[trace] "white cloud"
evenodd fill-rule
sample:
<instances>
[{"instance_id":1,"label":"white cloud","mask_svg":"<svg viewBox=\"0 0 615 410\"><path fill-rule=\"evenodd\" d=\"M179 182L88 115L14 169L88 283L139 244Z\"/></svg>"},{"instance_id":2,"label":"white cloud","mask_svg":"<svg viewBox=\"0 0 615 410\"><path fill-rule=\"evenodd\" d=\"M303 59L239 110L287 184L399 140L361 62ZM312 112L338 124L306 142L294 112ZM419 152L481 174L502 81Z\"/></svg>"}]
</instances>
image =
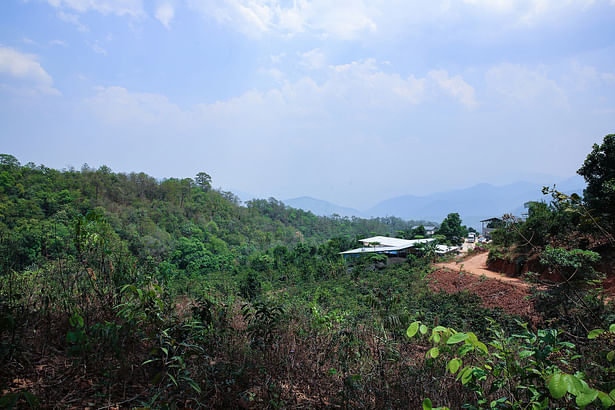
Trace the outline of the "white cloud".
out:
<instances>
[{"instance_id":1,"label":"white cloud","mask_svg":"<svg viewBox=\"0 0 615 410\"><path fill-rule=\"evenodd\" d=\"M282 53L275 55L270 55L270 59L273 64L279 64L286 55L283 51Z\"/></svg>"},{"instance_id":2,"label":"white cloud","mask_svg":"<svg viewBox=\"0 0 615 410\"><path fill-rule=\"evenodd\" d=\"M33 40L27 37L23 37L22 40L24 43L33 45L37 43Z\"/></svg>"},{"instance_id":3,"label":"white cloud","mask_svg":"<svg viewBox=\"0 0 615 410\"><path fill-rule=\"evenodd\" d=\"M382 71L379 63L373 59L368 59L330 67L331 71L328 81L324 85L331 95L346 99L349 103L368 106L389 106L393 107L401 103L417 104L425 100L426 78L416 78L413 74L405 78L396 73L389 73Z\"/></svg>"},{"instance_id":4,"label":"white cloud","mask_svg":"<svg viewBox=\"0 0 615 410\"><path fill-rule=\"evenodd\" d=\"M571 74L568 79L572 83L571 86L578 89L583 90L592 87L598 87L606 85L615 84L615 73L609 72L601 72L595 67L581 64L577 61L573 61L572 64Z\"/></svg>"},{"instance_id":5,"label":"white cloud","mask_svg":"<svg viewBox=\"0 0 615 410\"><path fill-rule=\"evenodd\" d=\"M50 40L49 43L51 45L65 47L69 46L68 45L68 43L66 41L62 40L57 40L57 39L55 40Z\"/></svg>"},{"instance_id":6,"label":"white cloud","mask_svg":"<svg viewBox=\"0 0 615 410\"><path fill-rule=\"evenodd\" d=\"M24 54L12 48L8 47L0 46L0 74L5 74L15 79L18 79L24 82L28 88L33 89L46 94L58 95L61 93L53 87L53 78L43 69L38 61L36 56L29 54Z\"/></svg>"},{"instance_id":7,"label":"white cloud","mask_svg":"<svg viewBox=\"0 0 615 410\"><path fill-rule=\"evenodd\" d=\"M293 35L309 30L321 35L347 39L356 38L359 33L366 31L376 31L376 26L371 17L372 9L365 6L362 0L340 0L333 2L322 0L298 0L291 2L279 0L228 0L220 2L213 0L187 0L190 7L199 11L203 16L215 18L218 22L226 24L239 31L251 36L258 36L269 32L285 35Z\"/></svg>"},{"instance_id":8,"label":"white cloud","mask_svg":"<svg viewBox=\"0 0 615 410\"><path fill-rule=\"evenodd\" d=\"M286 75L281 71L275 68L271 68L271 69L264 71L275 80L279 82L280 82L285 79Z\"/></svg>"},{"instance_id":9,"label":"white cloud","mask_svg":"<svg viewBox=\"0 0 615 410\"><path fill-rule=\"evenodd\" d=\"M474 88L464 81L460 74L450 78L446 70L433 70L428 73L428 75L441 89L455 98L465 105L470 107L476 105Z\"/></svg>"},{"instance_id":10,"label":"white cloud","mask_svg":"<svg viewBox=\"0 0 615 410\"><path fill-rule=\"evenodd\" d=\"M70 23L76 26L77 30L83 32L88 32L89 28L80 22L79 17L77 14L70 13L66 13L62 11L61 11L57 13L57 17L61 20L65 22Z\"/></svg>"},{"instance_id":11,"label":"white cloud","mask_svg":"<svg viewBox=\"0 0 615 410\"><path fill-rule=\"evenodd\" d=\"M485 77L488 88L504 96L511 98L520 102L527 103L539 101L553 103L566 103L566 97L564 91L560 88L556 82L548 77L545 67L530 68L519 64L503 63L489 69L486 73Z\"/></svg>"},{"instance_id":12,"label":"white cloud","mask_svg":"<svg viewBox=\"0 0 615 410\"><path fill-rule=\"evenodd\" d=\"M175 14L175 9L173 5L169 3L162 3L156 8L155 16L166 28L170 28L170 23L173 19Z\"/></svg>"},{"instance_id":13,"label":"white cloud","mask_svg":"<svg viewBox=\"0 0 615 410\"><path fill-rule=\"evenodd\" d=\"M149 93L129 92L124 87L113 86L111 87L96 87L97 93L93 98L86 100L86 103L96 108L97 115L110 124L123 124L128 122L153 125L174 118L181 121L183 115L178 106L172 103L164 95Z\"/></svg>"},{"instance_id":14,"label":"white cloud","mask_svg":"<svg viewBox=\"0 0 615 410\"><path fill-rule=\"evenodd\" d=\"M479 9L504 15L512 16L517 23L526 24L530 24L534 23L540 18L558 13L567 10L573 10L584 11L589 7L595 4L596 0L463 0L464 3L474 6Z\"/></svg>"},{"instance_id":15,"label":"white cloud","mask_svg":"<svg viewBox=\"0 0 615 410\"><path fill-rule=\"evenodd\" d=\"M266 91L253 90L225 101L197 105L189 109L182 109L162 95L147 93L135 93L121 87L98 88L98 94L87 103L97 108L93 110L111 123L140 121L145 125L157 124L165 118L184 126L209 124L231 133L238 128L258 128L254 122L269 128L273 124L284 124L291 127L297 124L328 121L332 112L338 115L335 120L356 122L358 117L368 122L384 113L401 113L420 103L431 101L449 95L463 104L471 106L475 104L473 88L458 75L450 77L446 70L432 71L425 77L408 76L404 78L397 73L387 73L381 69L382 65L372 58L342 65L330 66L323 71L326 77L320 84L308 76L292 81L283 81L281 85ZM286 74L274 68L266 72L281 81Z\"/></svg>"},{"instance_id":16,"label":"white cloud","mask_svg":"<svg viewBox=\"0 0 615 410\"><path fill-rule=\"evenodd\" d=\"M306 68L311 69L318 69L323 68L326 64L326 58L324 54L317 48L311 50L304 53L298 53L300 60L300 65Z\"/></svg>"},{"instance_id":17,"label":"white cloud","mask_svg":"<svg viewBox=\"0 0 615 410\"><path fill-rule=\"evenodd\" d=\"M52 7L70 9L80 13L86 12L92 10L106 15L109 14L139 16L143 14L143 7L142 0L46 0Z\"/></svg>"},{"instance_id":18,"label":"white cloud","mask_svg":"<svg viewBox=\"0 0 615 410\"><path fill-rule=\"evenodd\" d=\"M557 18L561 12L572 16L577 12L582 12L595 5L605 3L609 0L464 0L460 1L440 0L425 2L406 0L338 0L334 2L323 0L186 0L189 6L208 18L213 18L219 22L247 35L257 37L264 34L274 34L289 36L305 32L321 37L351 40L381 32L396 32L418 28L466 21L468 17L492 23L494 15L501 17L506 26L522 26L534 24L544 18ZM615 0L610 0L610 4L615 4Z\"/></svg>"},{"instance_id":19,"label":"white cloud","mask_svg":"<svg viewBox=\"0 0 615 410\"><path fill-rule=\"evenodd\" d=\"M102 55L108 55L108 53L106 49L102 47L98 41L94 42L86 42L95 53Z\"/></svg>"},{"instance_id":20,"label":"white cloud","mask_svg":"<svg viewBox=\"0 0 615 410\"><path fill-rule=\"evenodd\" d=\"M601 73L600 76L603 81L609 84L615 84L615 73Z\"/></svg>"}]
</instances>

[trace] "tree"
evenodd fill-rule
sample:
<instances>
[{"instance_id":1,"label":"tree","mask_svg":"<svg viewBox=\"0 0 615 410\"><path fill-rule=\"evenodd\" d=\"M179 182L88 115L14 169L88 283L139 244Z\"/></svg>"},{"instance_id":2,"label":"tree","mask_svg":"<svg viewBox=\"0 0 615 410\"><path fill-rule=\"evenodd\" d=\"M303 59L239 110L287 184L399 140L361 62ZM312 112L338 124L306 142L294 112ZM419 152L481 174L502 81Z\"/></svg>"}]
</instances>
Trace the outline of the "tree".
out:
<instances>
[{"instance_id":1,"label":"tree","mask_svg":"<svg viewBox=\"0 0 615 410\"><path fill-rule=\"evenodd\" d=\"M412 237L414 238L418 236L419 236L422 238L424 238L427 234L427 232L424 226L422 225L421 225L414 229L413 228Z\"/></svg>"},{"instance_id":2,"label":"tree","mask_svg":"<svg viewBox=\"0 0 615 410\"><path fill-rule=\"evenodd\" d=\"M8 154L0 154L0 166L2 166L8 168L16 168L20 166L20 164L16 157L13 156Z\"/></svg>"},{"instance_id":3,"label":"tree","mask_svg":"<svg viewBox=\"0 0 615 410\"><path fill-rule=\"evenodd\" d=\"M611 223L615 222L615 134L605 135L602 145L594 144L592 152L587 157L583 165L577 172L579 175L583 176L587 183L587 187L584 191L584 199L589 208L596 212L599 215L604 216L607 222Z\"/></svg>"},{"instance_id":4,"label":"tree","mask_svg":"<svg viewBox=\"0 0 615 410\"><path fill-rule=\"evenodd\" d=\"M437 232L437 234L444 235L448 241L455 245L459 245L463 242L463 238L467 235L467 230L466 226L461 226L461 219L458 213L450 213L443 221L440 227Z\"/></svg>"},{"instance_id":5,"label":"tree","mask_svg":"<svg viewBox=\"0 0 615 410\"><path fill-rule=\"evenodd\" d=\"M211 176L204 172L200 172L196 175L195 179L195 183L196 182L198 186L206 192L210 190L211 188L211 184L212 180Z\"/></svg>"}]
</instances>

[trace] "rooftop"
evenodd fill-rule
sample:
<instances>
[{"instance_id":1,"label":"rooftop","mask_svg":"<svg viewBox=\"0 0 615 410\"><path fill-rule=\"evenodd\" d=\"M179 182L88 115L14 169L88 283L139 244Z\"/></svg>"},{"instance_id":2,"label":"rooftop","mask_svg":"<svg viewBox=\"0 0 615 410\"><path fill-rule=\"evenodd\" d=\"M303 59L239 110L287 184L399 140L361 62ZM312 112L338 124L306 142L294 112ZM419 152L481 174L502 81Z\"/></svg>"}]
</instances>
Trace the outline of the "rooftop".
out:
<instances>
[{"instance_id":1,"label":"rooftop","mask_svg":"<svg viewBox=\"0 0 615 410\"><path fill-rule=\"evenodd\" d=\"M377 236L358 240L365 245L372 243L374 243L384 247L401 247L402 249L414 246L421 243L425 243L435 240L431 238L407 240L407 239L394 238L381 236Z\"/></svg>"},{"instance_id":2,"label":"rooftop","mask_svg":"<svg viewBox=\"0 0 615 410\"><path fill-rule=\"evenodd\" d=\"M339 254L351 254L374 253L378 253L395 252L414 247L419 244L430 242L436 240L431 238L425 239L418 239L410 240L379 236L359 240L365 245L361 248L358 248L342 252ZM372 247L368 244L378 244Z\"/></svg>"}]
</instances>

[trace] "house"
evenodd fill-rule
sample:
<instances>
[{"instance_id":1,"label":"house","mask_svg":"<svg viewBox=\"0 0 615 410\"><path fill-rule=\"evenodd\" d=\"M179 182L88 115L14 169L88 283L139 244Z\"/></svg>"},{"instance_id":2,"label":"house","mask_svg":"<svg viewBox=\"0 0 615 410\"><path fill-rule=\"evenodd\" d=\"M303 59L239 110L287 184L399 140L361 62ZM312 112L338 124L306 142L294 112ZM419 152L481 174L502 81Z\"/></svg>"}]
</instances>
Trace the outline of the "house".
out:
<instances>
[{"instance_id":1,"label":"house","mask_svg":"<svg viewBox=\"0 0 615 410\"><path fill-rule=\"evenodd\" d=\"M439 244L441 245L436 245L436 251L435 251L438 256L442 256L453 253L458 254L461 252L462 248L459 246L451 246L443 245Z\"/></svg>"},{"instance_id":2,"label":"house","mask_svg":"<svg viewBox=\"0 0 615 410\"><path fill-rule=\"evenodd\" d=\"M409 240L403 239L380 236L376 236L359 240L363 245L362 247L339 253L345 257L371 253L382 254L392 257L405 257L411 253L416 253L418 250L418 245L430 242L436 240L430 238Z\"/></svg>"},{"instance_id":3,"label":"house","mask_svg":"<svg viewBox=\"0 0 615 410\"><path fill-rule=\"evenodd\" d=\"M498 228L502 227L504 223L502 219L496 217L492 217L484 220L481 220L482 227L481 231L484 236L488 238L492 237L491 236L491 232Z\"/></svg>"},{"instance_id":4,"label":"house","mask_svg":"<svg viewBox=\"0 0 615 410\"><path fill-rule=\"evenodd\" d=\"M426 232L426 236L431 236L435 234L436 228L435 226L423 226ZM410 229L414 230L420 227L420 225L416 225L418 226L414 226Z\"/></svg>"}]
</instances>

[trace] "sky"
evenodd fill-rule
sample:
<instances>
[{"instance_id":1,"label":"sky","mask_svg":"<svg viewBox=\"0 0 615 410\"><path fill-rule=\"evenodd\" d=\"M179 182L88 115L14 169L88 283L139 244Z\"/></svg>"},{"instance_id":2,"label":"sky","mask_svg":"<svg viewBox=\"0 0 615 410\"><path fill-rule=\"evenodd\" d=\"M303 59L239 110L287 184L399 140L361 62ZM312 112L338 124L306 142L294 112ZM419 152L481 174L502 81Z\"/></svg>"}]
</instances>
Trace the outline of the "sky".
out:
<instances>
[{"instance_id":1,"label":"sky","mask_svg":"<svg viewBox=\"0 0 615 410\"><path fill-rule=\"evenodd\" d=\"M108 165L114 172L145 172L156 177L192 177L203 170L211 175L215 186L263 197L290 198L305 195L364 210L384 199L407 194L422 195L486 182L498 185L519 181L550 183L573 176L589 152L606 134L615 133L615 0L335 0L2 0L0 7L0 152L14 155L23 163L32 162L54 168Z\"/></svg>"}]
</instances>

